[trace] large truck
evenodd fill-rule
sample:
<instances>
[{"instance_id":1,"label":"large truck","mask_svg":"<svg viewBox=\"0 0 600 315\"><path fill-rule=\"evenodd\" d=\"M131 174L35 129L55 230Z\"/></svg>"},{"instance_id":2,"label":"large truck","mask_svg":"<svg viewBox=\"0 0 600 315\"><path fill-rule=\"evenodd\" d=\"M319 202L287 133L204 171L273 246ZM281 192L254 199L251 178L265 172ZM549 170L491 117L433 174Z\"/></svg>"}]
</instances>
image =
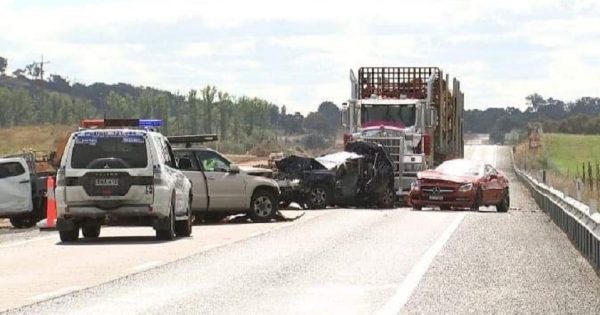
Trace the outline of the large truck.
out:
<instances>
[{"instance_id":1,"label":"large truck","mask_svg":"<svg viewBox=\"0 0 600 315\"><path fill-rule=\"evenodd\" d=\"M350 70L351 96L347 103L342 104L342 125L345 129L344 143L355 141L368 141L378 143L386 148L394 164L394 188L398 196L407 195L412 183L416 180L418 172L439 164L445 160L464 157L463 140L464 95L460 89L460 83L455 77L450 88L450 77L437 67L361 67L358 71L358 77Z\"/></svg>"}]
</instances>

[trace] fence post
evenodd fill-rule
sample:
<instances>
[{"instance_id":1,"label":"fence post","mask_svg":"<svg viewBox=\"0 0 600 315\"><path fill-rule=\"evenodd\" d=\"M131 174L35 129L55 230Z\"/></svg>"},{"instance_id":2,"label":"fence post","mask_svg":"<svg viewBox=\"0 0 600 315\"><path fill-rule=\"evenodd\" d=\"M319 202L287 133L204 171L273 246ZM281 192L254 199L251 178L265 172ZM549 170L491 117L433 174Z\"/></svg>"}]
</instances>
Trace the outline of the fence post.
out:
<instances>
[{"instance_id":1,"label":"fence post","mask_svg":"<svg viewBox=\"0 0 600 315\"><path fill-rule=\"evenodd\" d=\"M589 162L588 160L588 174L590 187L590 191L593 192L593 173L590 160Z\"/></svg>"},{"instance_id":2,"label":"fence post","mask_svg":"<svg viewBox=\"0 0 600 315\"><path fill-rule=\"evenodd\" d=\"M546 169L542 170L542 181L545 185L547 183L546 178L546 170L544 170Z\"/></svg>"},{"instance_id":3,"label":"fence post","mask_svg":"<svg viewBox=\"0 0 600 315\"><path fill-rule=\"evenodd\" d=\"M575 183L576 193L577 200L581 201L582 199L583 182L582 181L580 178L577 178Z\"/></svg>"}]
</instances>

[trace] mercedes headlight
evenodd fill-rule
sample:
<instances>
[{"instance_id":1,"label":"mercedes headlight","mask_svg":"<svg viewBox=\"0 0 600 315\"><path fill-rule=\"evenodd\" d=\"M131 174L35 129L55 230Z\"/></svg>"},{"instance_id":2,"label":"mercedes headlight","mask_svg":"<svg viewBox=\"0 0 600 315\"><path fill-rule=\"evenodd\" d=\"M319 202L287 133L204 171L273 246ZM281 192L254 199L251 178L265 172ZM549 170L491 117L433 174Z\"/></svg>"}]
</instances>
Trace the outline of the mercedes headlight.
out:
<instances>
[{"instance_id":1,"label":"mercedes headlight","mask_svg":"<svg viewBox=\"0 0 600 315\"><path fill-rule=\"evenodd\" d=\"M458 191L461 192L467 192L472 190L473 188L473 184L471 183L466 183L468 184L464 184L459 187Z\"/></svg>"}]
</instances>

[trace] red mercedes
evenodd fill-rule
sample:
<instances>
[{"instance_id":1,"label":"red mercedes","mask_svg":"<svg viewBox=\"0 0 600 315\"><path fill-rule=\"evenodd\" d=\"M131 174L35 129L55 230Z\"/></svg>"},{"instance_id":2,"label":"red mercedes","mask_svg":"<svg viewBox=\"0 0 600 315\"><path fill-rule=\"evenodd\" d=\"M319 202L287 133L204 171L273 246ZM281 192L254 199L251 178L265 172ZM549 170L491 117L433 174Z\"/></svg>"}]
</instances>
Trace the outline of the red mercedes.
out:
<instances>
[{"instance_id":1,"label":"red mercedes","mask_svg":"<svg viewBox=\"0 0 600 315\"><path fill-rule=\"evenodd\" d=\"M496 206L497 212L507 212L509 208L509 181L503 173L490 165L482 162L462 159L456 159L444 162L436 168L417 173L417 181L413 183L408 198L409 204L415 209L419 210L423 207L438 207L443 210L449 210L453 208L468 208L474 210L478 210L480 206Z\"/></svg>"}]
</instances>

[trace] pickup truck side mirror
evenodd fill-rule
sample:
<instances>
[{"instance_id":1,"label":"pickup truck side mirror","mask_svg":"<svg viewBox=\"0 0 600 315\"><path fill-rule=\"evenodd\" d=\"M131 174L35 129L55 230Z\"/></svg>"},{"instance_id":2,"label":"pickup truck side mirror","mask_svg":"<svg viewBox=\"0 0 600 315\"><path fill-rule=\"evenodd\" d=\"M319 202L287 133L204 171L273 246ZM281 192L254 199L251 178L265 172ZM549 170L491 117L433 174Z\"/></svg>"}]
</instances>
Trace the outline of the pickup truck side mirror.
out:
<instances>
[{"instance_id":1,"label":"pickup truck side mirror","mask_svg":"<svg viewBox=\"0 0 600 315\"><path fill-rule=\"evenodd\" d=\"M231 164L230 166L229 173L233 174L237 174L240 173L240 169L238 165L234 164Z\"/></svg>"},{"instance_id":2,"label":"pickup truck side mirror","mask_svg":"<svg viewBox=\"0 0 600 315\"><path fill-rule=\"evenodd\" d=\"M182 170L188 170L192 169L192 163L190 159L186 157L183 157L179 159L178 164L178 168Z\"/></svg>"}]
</instances>

